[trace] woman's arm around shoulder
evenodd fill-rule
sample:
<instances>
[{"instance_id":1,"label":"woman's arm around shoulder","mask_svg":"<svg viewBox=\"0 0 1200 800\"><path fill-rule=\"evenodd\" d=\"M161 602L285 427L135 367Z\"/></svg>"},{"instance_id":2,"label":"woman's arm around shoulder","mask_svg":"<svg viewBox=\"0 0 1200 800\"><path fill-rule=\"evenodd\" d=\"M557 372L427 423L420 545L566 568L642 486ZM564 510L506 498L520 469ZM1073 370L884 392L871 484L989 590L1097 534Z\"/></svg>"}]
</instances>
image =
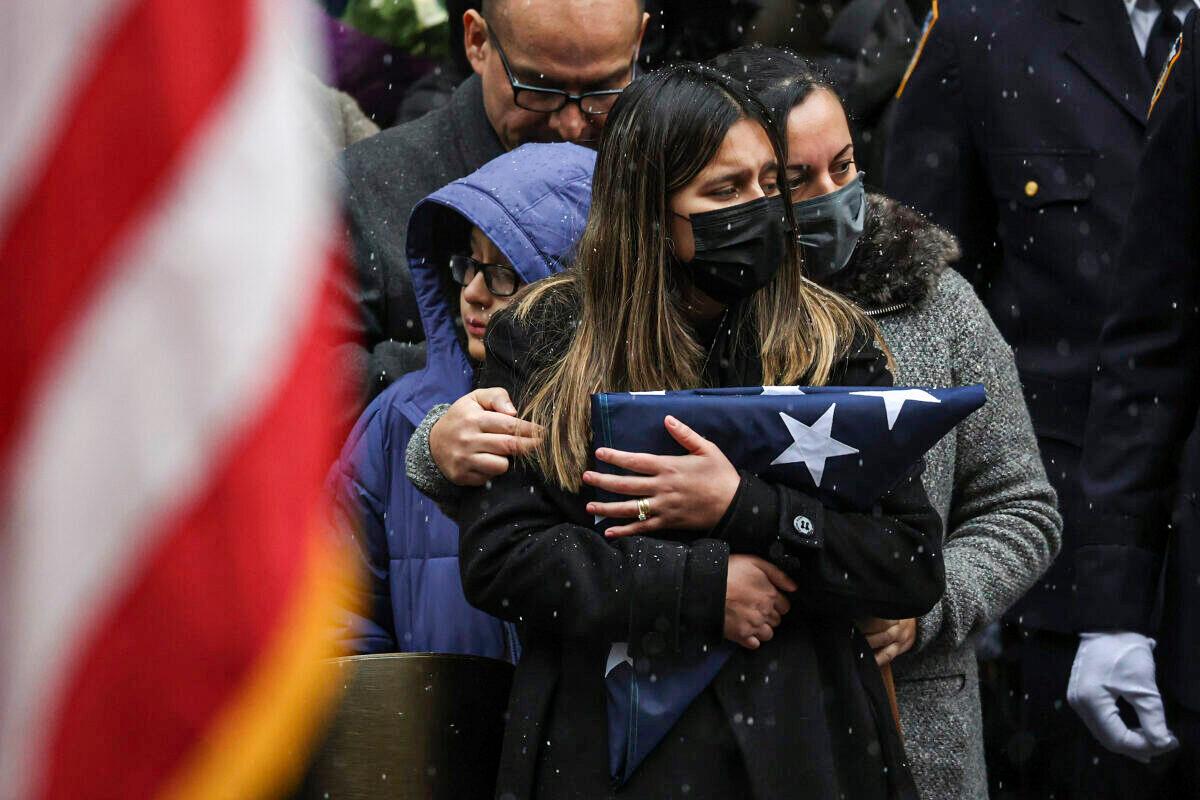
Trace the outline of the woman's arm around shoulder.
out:
<instances>
[{"instance_id":1,"label":"woman's arm around shoulder","mask_svg":"<svg viewBox=\"0 0 1200 800\"><path fill-rule=\"evenodd\" d=\"M940 603L918 621L917 650L938 639L957 646L999 617L1028 590L1047 569L1061 547L1062 524L1055 492L1047 480L1012 352L969 283L951 269L942 276L929 312L943 318L954 333L951 350L953 379L957 385L984 384L988 402L956 428L954 484L944 549L947 589Z\"/></svg>"},{"instance_id":2,"label":"woman's arm around shoulder","mask_svg":"<svg viewBox=\"0 0 1200 800\"><path fill-rule=\"evenodd\" d=\"M460 489L442 473L432 454L430 446L430 433L434 425L444 416L451 406L447 402L434 406L415 430L409 441L406 453L406 476L424 494L436 502L444 513L452 517L457 509Z\"/></svg>"}]
</instances>

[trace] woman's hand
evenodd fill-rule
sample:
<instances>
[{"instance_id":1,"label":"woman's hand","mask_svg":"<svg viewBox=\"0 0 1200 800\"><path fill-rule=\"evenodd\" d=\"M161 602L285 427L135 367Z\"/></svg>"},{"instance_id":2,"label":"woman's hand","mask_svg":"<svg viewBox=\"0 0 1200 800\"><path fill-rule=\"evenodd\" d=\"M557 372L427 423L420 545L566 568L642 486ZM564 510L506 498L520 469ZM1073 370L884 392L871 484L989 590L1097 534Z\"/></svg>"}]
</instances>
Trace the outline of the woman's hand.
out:
<instances>
[{"instance_id":1,"label":"woman's hand","mask_svg":"<svg viewBox=\"0 0 1200 800\"><path fill-rule=\"evenodd\" d=\"M858 626L866 638L868 644L874 652L877 665L882 666L889 663L897 657L911 649L916 639L916 620L912 618L900 620L893 620L872 618L858 622Z\"/></svg>"},{"instance_id":2,"label":"woman's hand","mask_svg":"<svg viewBox=\"0 0 1200 800\"><path fill-rule=\"evenodd\" d=\"M661 456L642 453L631 453L605 448L596 450L596 459L638 474L623 476L588 471L582 476L585 484L613 493L646 499L648 519L608 529L606 536L614 537L651 533L662 530L711 530L722 518L736 494L740 481L739 474L718 447L672 416L668 416L663 420L670 435L686 449L687 454L680 456ZM639 512L637 499L608 503L592 502L587 505L588 513L616 519L637 519Z\"/></svg>"},{"instance_id":3,"label":"woman's hand","mask_svg":"<svg viewBox=\"0 0 1200 800\"><path fill-rule=\"evenodd\" d=\"M451 483L461 486L482 486L486 481L508 471L510 457L530 452L537 446L540 430L537 426L518 417L516 409L503 387L476 390L458 399L431 428L429 436L430 452L437 467Z\"/></svg>"},{"instance_id":4,"label":"woman's hand","mask_svg":"<svg viewBox=\"0 0 1200 800\"><path fill-rule=\"evenodd\" d=\"M794 592L797 587L787 574L771 563L757 557L733 553L728 560L724 623L724 638L748 649L756 649L764 642L772 639L774 630L781 622L782 615L789 611L791 605L783 592Z\"/></svg>"}]
</instances>

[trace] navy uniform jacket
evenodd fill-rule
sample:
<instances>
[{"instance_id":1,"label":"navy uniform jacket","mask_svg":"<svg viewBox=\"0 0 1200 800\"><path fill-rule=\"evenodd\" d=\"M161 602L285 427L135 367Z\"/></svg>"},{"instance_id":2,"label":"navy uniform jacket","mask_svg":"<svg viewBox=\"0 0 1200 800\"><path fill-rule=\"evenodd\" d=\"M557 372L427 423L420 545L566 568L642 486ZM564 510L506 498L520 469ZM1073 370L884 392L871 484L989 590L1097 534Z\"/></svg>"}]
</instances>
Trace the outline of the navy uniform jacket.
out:
<instances>
[{"instance_id":1,"label":"navy uniform jacket","mask_svg":"<svg viewBox=\"0 0 1200 800\"><path fill-rule=\"evenodd\" d=\"M1095 380L1084 455L1084 487L1098 510L1076 553L1081 630L1134 630L1159 637L1160 680L1180 701L1200 711L1200 686L1194 678L1200 662L1200 498L1200 438L1194 435L1200 403L1200 101L1196 98L1200 76L1200 21L1194 11L1185 23L1181 50L1152 114L1150 139L1142 162L1099 349L1100 369ZM1162 626L1156 631L1152 615L1160 586L1165 586ZM1166 557L1165 581L1159 581Z\"/></svg>"},{"instance_id":2,"label":"navy uniform jacket","mask_svg":"<svg viewBox=\"0 0 1200 800\"><path fill-rule=\"evenodd\" d=\"M930 16L935 18L903 87L885 166L885 185L890 195L922 211L960 237L964 255L959 267L975 286L1014 352L1048 474L1059 496L1066 526L1063 553L1044 578L1009 615L1031 628L1071 631L1074 528L1083 504L1077 473L1106 288L1116 266L1120 238L1135 180L1153 82L1145 68L1122 0L939 0Z\"/></svg>"}]
</instances>

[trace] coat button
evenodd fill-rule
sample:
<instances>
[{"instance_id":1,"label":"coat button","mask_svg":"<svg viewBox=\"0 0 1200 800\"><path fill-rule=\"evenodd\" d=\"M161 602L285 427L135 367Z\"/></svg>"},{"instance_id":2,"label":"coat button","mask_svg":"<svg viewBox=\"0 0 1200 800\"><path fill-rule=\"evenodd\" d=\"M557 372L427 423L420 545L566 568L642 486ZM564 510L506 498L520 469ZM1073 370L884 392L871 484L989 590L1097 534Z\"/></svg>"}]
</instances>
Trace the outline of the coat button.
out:
<instances>
[{"instance_id":1,"label":"coat button","mask_svg":"<svg viewBox=\"0 0 1200 800\"><path fill-rule=\"evenodd\" d=\"M811 536L813 533L813 524L809 518L801 515L794 518L793 524L796 531L800 534L806 536Z\"/></svg>"},{"instance_id":2,"label":"coat button","mask_svg":"<svg viewBox=\"0 0 1200 800\"><path fill-rule=\"evenodd\" d=\"M1027 197L1033 197L1039 192L1039 185L1036 181L1030 180L1025 184L1024 191Z\"/></svg>"}]
</instances>

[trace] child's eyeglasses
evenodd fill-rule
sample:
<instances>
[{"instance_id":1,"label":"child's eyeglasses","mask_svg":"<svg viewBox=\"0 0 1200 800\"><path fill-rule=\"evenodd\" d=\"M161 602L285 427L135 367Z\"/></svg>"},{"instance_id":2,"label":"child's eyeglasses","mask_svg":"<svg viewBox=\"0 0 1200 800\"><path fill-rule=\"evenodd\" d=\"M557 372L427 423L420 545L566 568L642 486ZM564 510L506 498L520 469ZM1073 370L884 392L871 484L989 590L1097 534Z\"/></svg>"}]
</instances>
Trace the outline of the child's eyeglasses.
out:
<instances>
[{"instance_id":1,"label":"child's eyeglasses","mask_svg":"<svg viewBox=\"0 0 1200 800\"><path fill-rule=\"evenodd\" d=\"M485 284L490 292L497 297L510 297L520 288L521 282L518 274L513 268L505 265L485 263L480 262L468 255L456 254L450 257L449 263L453 280L461 286L467 287L479 272L483 273Z\"/></svg>"}]
</instances>

